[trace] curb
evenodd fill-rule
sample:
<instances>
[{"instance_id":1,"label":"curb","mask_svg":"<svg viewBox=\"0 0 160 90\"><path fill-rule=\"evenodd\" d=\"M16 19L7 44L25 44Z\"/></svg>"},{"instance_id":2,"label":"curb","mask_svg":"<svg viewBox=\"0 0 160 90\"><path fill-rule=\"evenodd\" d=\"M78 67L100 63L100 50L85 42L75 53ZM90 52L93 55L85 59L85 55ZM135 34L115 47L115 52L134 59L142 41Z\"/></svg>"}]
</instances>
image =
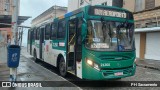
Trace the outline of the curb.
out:
<instances>
[{"instance_id":1,"label":"curb","mask_svg":"<svg viewBox=\"0 0 160 90\"><path fill-rule=\"evenodd\" d=\"M160 71L160 68L157 67L144 65L140 64L136 64L136 66L147 68L151 69L158 70Z\"/></svg>"}]
</instances>

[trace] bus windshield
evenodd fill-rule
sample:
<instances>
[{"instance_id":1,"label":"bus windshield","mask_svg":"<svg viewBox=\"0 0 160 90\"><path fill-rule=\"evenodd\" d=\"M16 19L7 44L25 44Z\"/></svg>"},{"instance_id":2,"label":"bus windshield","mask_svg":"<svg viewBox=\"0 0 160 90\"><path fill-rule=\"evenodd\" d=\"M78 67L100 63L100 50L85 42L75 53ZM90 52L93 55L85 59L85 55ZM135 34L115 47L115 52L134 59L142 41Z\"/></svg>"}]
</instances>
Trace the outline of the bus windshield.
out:
<instances>
[{"instance_id":1,"label":"bus windshield","mask_svg":"<svg viewBox=\"0 0 160 90\"><path fill-rule=\"evenodd\" d=\"M89 20L87 23L88 26L87 31L86 43L85 44L87 48L98 51L132 51L134 48L134 24L132 23L123 22L107 21Z\"/></svg>"}]
</instances>

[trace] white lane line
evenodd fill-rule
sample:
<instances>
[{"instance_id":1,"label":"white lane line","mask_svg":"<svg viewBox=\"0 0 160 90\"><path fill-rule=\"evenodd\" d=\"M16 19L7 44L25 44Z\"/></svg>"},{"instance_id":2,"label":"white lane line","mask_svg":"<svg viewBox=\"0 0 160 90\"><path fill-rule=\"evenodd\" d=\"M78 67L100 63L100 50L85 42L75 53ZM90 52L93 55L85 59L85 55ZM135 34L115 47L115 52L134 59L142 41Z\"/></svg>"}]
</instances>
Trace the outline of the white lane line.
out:
<instances>
[{"instance_id":1,"label":"white lane line","mask_svg":"<svg viewBox=\"0 0 160 90\"><path fill-rule=\"evenodd\" d=\"M83 89L76 85L72 83L66 79L62 77L55 73L54 73L46 68L45 68L42 66L36 63L32 60L28 58L24 55L21 55L27 59L31 60L32 62L46 70L49 71L49 72L54 74L64 80L69 82L71 84L78 88L79 90L83 90Z\"/></svg>"}]
</instances>

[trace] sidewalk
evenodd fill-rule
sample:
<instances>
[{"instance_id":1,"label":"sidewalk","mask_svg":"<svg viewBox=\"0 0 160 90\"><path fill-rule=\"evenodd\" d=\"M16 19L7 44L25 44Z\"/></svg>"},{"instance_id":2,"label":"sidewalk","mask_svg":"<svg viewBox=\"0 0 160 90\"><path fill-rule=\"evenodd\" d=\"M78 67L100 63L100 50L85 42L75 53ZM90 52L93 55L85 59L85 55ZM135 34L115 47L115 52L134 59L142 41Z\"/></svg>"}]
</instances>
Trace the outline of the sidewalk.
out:
<instances>
[{"instance_id":1,"label":"sidewalk","mask_svg":"<svg viewBox=\"0 0 160 90\"><path fill-rule=\"evenodd\" d=\"M137 59L136 64L137 66L147 68L158 70L160 70L160 60L151 60L145 59L143 60Z\"/></svg>"},{"instance_id":2,"label":"sidewalk","mask_svg":"<svg viewBox=\"0 0 160 90\"><path fill-rule=\"evenodd\" d=\"M0 81L8 81L9 79L9 71L10 73L8 66L7 68L7 64L5 63L0 63Z\"/></svg>"},{"instance_id":3,"label":"sidewalk","mask_svg":"<svg viewBox=\"0 0 160 90\"><path fill-rule=\"evenodd\" d=\"M8 67L7 66L7 48L5 47L0 47L0 81L8 81L9 79L9 72L10 72Z\"/></svg>"},{"instance_id":4,"label":"sidewalk","mask_svg":"<svg viewBox=\"0 0 160 90\"><path fill-rule=\"evenodd\" d=\"M80 88L75 85L71 83L65 79L61 77L55 73L47 69L36 63L32 60L33 57L29 55L26 51L26 48L22 48L20 60L19 67L17 69L17 81L52 81L49 84L49 85L51 84L52 86L52 84L56 86L57 87L61 87L66 90L70 90L69 87L71 87L72 87L73 90L80 90L78 89ZM7 66L6 60L2 60L4 61L3 64L1 60L0 59L1 64L0 62L0 81L9 81L9 68ZM18 88L17 88L14 90L22 90ZM31 88L26 88L28 89L24 89L24 90L28 90ZM52 90L56 87L52 87L51 90ZM37 90L39 90L39 88L34 89ZM46 85L48 85L48 84L47 82ZM68 87L64 87L67 86L68 86ZM52 69L54 69L53 67ZM0 89L1 90L1 87Z\"/></svg>"}]
</instances>

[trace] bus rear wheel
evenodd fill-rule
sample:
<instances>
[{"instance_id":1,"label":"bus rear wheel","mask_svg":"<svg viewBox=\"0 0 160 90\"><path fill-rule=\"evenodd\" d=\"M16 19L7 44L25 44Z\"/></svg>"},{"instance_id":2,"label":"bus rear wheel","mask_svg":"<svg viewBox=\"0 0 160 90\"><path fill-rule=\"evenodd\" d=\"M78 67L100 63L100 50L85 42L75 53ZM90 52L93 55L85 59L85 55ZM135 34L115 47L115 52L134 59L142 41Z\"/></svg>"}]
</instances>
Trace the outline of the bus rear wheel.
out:
<instances>
[{"instance_id":1,"label":"bus rear wheel","mask_svg":"<svg viewBox=\"0 0 160 90\"><path fill-rule=\"evenodd\" d=\"M65 77L67 72L66 70L66 66L63 56L60 60L59 65L59 71L61 76Z\"/></svg>"}]
</instances>

